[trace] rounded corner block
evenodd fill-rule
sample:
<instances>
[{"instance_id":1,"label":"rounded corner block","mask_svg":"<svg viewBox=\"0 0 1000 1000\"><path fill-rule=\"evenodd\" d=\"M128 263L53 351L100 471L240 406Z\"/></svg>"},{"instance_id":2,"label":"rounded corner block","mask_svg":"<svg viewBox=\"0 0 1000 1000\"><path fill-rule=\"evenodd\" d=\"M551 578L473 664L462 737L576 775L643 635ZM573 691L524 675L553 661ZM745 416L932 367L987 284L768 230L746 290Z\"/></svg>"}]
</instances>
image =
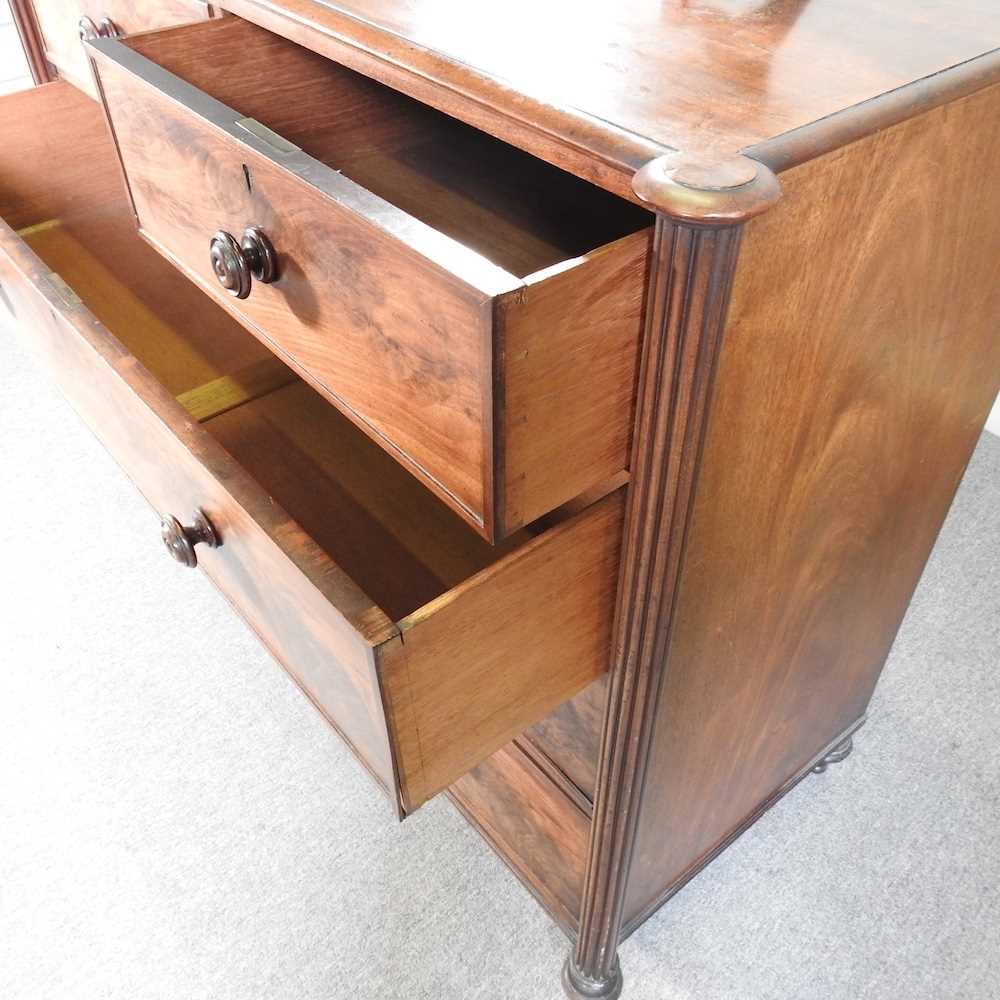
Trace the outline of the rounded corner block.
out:
<instances>
[{"instance_id":1,"label":"rounded corner block","mask_svg":"<svg viewBox=\"0 0 1000 1000\"><path fill-rule=\"evenodd\" d=\"M723 159L703 159L678 151L660 156L644 165L633 178L633 189L640 198L658 212L683 225L713 227L740 225L749 219L766 211L780 199L781 189L777 177L766 165L742 154Z\"/></svg>"}]
</instances>

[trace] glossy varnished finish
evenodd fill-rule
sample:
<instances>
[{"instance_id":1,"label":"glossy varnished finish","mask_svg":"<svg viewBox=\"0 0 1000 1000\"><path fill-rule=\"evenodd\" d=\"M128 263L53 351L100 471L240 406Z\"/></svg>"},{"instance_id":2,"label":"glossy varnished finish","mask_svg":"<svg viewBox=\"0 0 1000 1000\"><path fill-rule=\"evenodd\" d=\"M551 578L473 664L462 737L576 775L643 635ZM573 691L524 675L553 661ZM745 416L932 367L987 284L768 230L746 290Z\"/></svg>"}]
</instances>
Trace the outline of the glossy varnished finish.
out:
<instances>
[{"instance_id":1,"label":"glossy varnished finish","mask_svg":"<svg viewBox=\"0 0 1000 1000\"><path fill-rule=\"evenodd\" d=\"M619 491L535 534L525 532L499 547L488 545L314 391L244 360L260 351L258 343L140 240L119 187L110 139L88 122L98 111L88 99L60 81L6 103L20 141L0 161L0 204L31 205L40 217L17 233L4 227L0 265L3 299L36 352L79 412L140 487L158 513L171 517L165 538L188 564L202 567L368 767L404 815L410 812L601 675L608 653L623 500ZM211 406L182 380L173 386L176 351L192 336L157 317L185 315L180 303L202 301L194 328L212 327L220 349L207 384L216 385L228 366L242 390L235 401ZM45 129L28 132L23 121L47 121L78 140L58 146L48 164L54 173L88 149L90 180L74 187L80 203L61 201L66 184L53 184L53 202L45 204L45 177L20 165L35 162L48 141ZM150 336L169 345L164 357L150 351L146 368L128 348ZM91 259L85 234L114 220L97 245L115 248L106 260ZM130 279L148 295L143 303L127 310ZM97 319L89 303L98 303L122 339ZM197 402L201 425L175 396ZM196 530L200 514L213 531Z\"/></svg>"},{"instance_id":2,"label":"glossy varnished finish","mask_svg":"<svg viewBox=\"0 0 1000 1000\"><path fill-rule=\"evenodd\" d=\"M623 982L616 949L621 935L627 884L643 795L643 787L667 652L672 638L680 572L686 548L688 514L693 498L719 343L721 338L740 235L739 227L691 228L659 221L651 264L653 277L639 378L634 457L618 592L612 665L604 722L590 845L577 942L564 971L564 985L569 996L617 998Z\"/></svg>"},{"instance_id":3,"label":"glossy varnished finish","mask_svg":"<svg viewBox=\"0 0 1000 1000\"><path fill-rule=\"evenodd\" d=\"M81 42L81 20L87 19L100 29L102 21L109 20L121 34L126 34L181 24L217 15L218 11L210 4L196 0L157 0L151 3L133 0L32 0L46 59L57 68L58 73L93 97L97 96L87 57Z\"/></svg>"},{"instance_id":4,"label":"glossy varnished finish","mask_svg":"<svg viewBox=\"0 0 1000 1000\"><path fill-rule=\"evenodd\" d=\"M634 374L649 242L648 214L235 18L136 39L128 44L101 41L94 45L104 95L142 231L324 394L490 539L501 538L626 468ZM217 229L239 234L250 223L266 233L277 253L279 275L272 285L242 286L239 304L220 288L206 242ZM246 126L245 114L252 114L280 137Z\"/></svg>"},{"instance_id":5,"label":"glossy varnished finish","mask_svg":"<svg viewBox=\"0 0 1000 1000\"><path fill-rule=\"evenodd\" d=\"M873 99L978 57L1000 45L1000 8L991 0L876 0L672 0L653 4L638 0L585 6L565 0L540 5L523 0L507 4L485 23L480 7L457 0L281 0L230 0L230 9L466 120L628 197L636 169L672 148L706 160L724 158L865 102L866 129L877 128L881 109ZM837 138L833 130L816 136L814 151L828 151Z\"/></svg>"},{"instance_id":6,"label":"glossy varnished finish","mask_svg":"<svg viewBox=\"0 0 1000 1000\"><path fill-rule=\"evenodd\" d=\"M994 87L784 174L782 202L746 227L719 364L674 628L644 796L645 802L626 906L629 920L642 915L747 821L759 805L864 713L877 677L1000 383L1000 171L994 131L983 124L1000 119L1000 87Z\"/></svg>"},{"instance_id":7,"label":"glossy varnished finish","mask_svg":"<svg viewBox=\"0 0 1000 1000\"><path fill-rule=\"evenodd\" d=\"M121 210L112 225L76 224L73 206L116 193L61 142L25 134L24 143L61 162L42 192L18 145L0 166L0 205L21 236L3 230L2 288L76 404L181 532L202 505L222 544L196 555L406 814L449 783L459 807L576 942L563 981L571 998L616 997L623 986L616 945L790 788L848 747L1000 380L1000 183L992 124L1000 118L1000 8L986 0L715 0L659 3L506 5L484 31L483 10L454 0L229 0L233 11L344 65L337 66L234 19L94 46L142 233L223 304L190 325L190 298L156 291L163 261L130 255ZM279 282L256 286L238 307L212 274L207 238L221 227L238 237L251 224L275 238ZM655 237L633 207L524 155L524 151L659 213ZM637 406L633 399L640 316L645 316ZM457 519L425 486L459 511L495 548Z\"/></svg>"}]
</instances>

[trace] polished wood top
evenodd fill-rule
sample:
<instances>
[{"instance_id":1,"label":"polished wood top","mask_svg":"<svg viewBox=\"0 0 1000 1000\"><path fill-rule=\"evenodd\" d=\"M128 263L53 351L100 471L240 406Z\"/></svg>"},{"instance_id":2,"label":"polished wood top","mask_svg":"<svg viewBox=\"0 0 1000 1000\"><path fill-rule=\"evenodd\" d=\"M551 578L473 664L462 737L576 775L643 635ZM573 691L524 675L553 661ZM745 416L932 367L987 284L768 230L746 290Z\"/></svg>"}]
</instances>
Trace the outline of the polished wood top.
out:
<instances>
[{"instance_id":1,"label":"polished wood top","mask_svg":"<svg viewBox=\"0 0 1000 1000\"><path fill-rule=\"evenodd\" d=\"M879 97L922 81L912 96L926 103L928 87L948 86L949 68L970 76L969 61L993 52L979 63L977 87L1000 77L1000 4L995 0L507 0L502 5L449 0L228 0L227 8L364 71L615 190L615 173L629 176L662 153L677 149L700 164L728 158L745 149L766 162L761 145L861 104L869 117L867 132L878 130ZM588 168L577 162L581 151L592 161Z\"/></svg>"},{"instance_id":2,"label":"polished wood top","mask_svg":"<svg viewBox=\"0 0 1000 1000\"><path fill-rule=\"evenodd\" d=\"M554 105L571 107L667 146L726 155L961 62L1000 45L1000 5L994 0L659 0L508 0L495 6L461 0L352 0L323 6L338 7L459 62L506 81L525 94Z\"/></svg>"}]
</instances>

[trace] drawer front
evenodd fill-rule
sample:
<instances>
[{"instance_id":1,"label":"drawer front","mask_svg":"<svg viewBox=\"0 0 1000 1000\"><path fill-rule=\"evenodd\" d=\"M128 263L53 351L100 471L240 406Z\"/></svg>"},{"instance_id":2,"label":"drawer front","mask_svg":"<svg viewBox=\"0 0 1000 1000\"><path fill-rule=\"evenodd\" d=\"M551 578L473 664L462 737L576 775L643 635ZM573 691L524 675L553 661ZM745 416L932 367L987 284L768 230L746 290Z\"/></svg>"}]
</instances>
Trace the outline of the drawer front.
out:
<instances>
[{"instance_id":1,"label":"drawer front","mask_svg":"<svg viewBox=\"0 0 1000 1000\"><path fill-rule=\"evenodd\" d=\"M234 17L223 21L135 39L126 44L102 39L89 46L142 234L295 370L490 541L503 537L625 468L648 239L642 232L522 280L459 242L400 209L154 61L205 75L214 90L233 97L268 88L303 107L300 118L327 121L339 103L362 108L371 81L351 82L351 93L330 94L330 62ZM257 227L273 245L277 261L276 281L249 280L249 296L237 299L222 287L209 244L220 229L240 242L247 227ZM373 159L383 155L378 143L396 141L405 114L387 97L384 120L372 124ZM232 84L232 50L249 51L250 84ZM250 95L245 104L289 116L285 101ZM336 137L339 120L324 126Z\"/></svg>"},{"instance_id":2,"label":"drawer front","mask_svg":"<svg viewBox=\"0 0 1000 1000\"><path fill-rule=\"evenodd\" d=\"M69 400L158 512L170 513L189 524L196 508L204 510L223 542L218 549L197 548L200 565L343 736L390 795L394 795L395 780L378 685L374 675L373 645L396 631L388 621L367 623L368 600L351 582L338 575L314 544L92 315L71 290L39 260L4 223L0 222L0 297L35 354Z\"/></svg>"},{"instance_id":3,"label":"drawer front","mask_svg":"<svg viewBox=\"0 0 1000 1000\"><path fill-rule=\"evenodd\" d=\"M108 20L121 35L132 35L139 31L151 31L218 15L213 6L200 0L101 0L33 0L46 57L64 78L95 98L97 92L81 37L85 17L102 32L108 30L105 24Z\"/></svg>"},{"instance_id":4,"label":"drawer front","mask_svg":"<svg viewBox=\"0 0 1000 1000\"><path fill-rule=\"evenodd\" d=\"M491 294L428 262L399 236L377 224L380 207L344 183L321 188L308 179L308 165L298 165L299 155L237 126L238 115L186 92L187 105L172 100L167 79L161 87L140 84L135 74L119 65L97 61L101 86L127 177L141 231L310 382L464 512L482 522L487 501L482 474L485 461L485 430L492 421L487 386ZM250 297L239 301L221 289L210 256L210 242L217 229L239 236L250 225L261 228L279 256L280 279L272 284L253 283ZM504 282L504 275L485 273L482 281ZM129 50L117 50L131 64Z\"/></svg>"},{"instance_id":5,"label":"drawer front","mask_svg":"<svg viewBox=\"0 0 1000 1000\"><path fill-rule=\"evenodd\" d=\"M81 20L87 18L102 31L106 19L123 35L182 24L216 15L212 5L198 0L65 0L34 0L34 6L47 57L61 75L93 97L97 97L87 55L81 41Z\"/></svg>"},{"instance_id":6,"label":"drawer front","mask_svg":"<svg viewBox=\"0 0 1000 1000\"><path fill-rule=\"evenodd\" d=\"M525 532L496 549L484 543L310 388L258 371L254 340L136 235L110 138L100 126L100 108L64 81L0 100L0 132L16 139L0 150L0 207L21 229L0 221L0 303L68 398L157 510L191 526L201 510L222 541L220 547L196 546L197 561L368 768L404 816L603 674L608 661L623 507L621 489L571 515L567 510L542 534ZM191 389L190 374L203 350L216 355L207 384ZM391 617L356 581L364 579L393 611ZM235 382L222 375L227 358L235 365ZM23 166L43 161L50 166L44 173ZM121 337L95 317L87 301Z\"/></svg>"}]
</instances>

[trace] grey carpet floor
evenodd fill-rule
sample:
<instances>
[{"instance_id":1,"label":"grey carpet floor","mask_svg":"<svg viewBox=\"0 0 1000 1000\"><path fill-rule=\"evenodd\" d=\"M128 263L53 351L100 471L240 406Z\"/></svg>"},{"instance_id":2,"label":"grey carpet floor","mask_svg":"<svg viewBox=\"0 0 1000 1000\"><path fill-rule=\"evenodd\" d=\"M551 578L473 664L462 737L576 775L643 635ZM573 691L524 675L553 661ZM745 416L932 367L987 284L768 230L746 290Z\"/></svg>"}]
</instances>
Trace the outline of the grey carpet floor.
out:
<instances>
[{"instance_id":1,"label":"grey carpet floor","mask_svg":"<svg viewBox=\"0 0 1000 1000\"><path fill-rule=\"evenodd\" d=\"M170 564L160 548L156 518L109 458L6 334L0 340L0 992L1 1000L388 1000L392 998L556 1000L566 940L447 801L434 801L401 827L337 739L203 577ZM957 1000L1000 996L1000 725L1000 440L984 435L895 647L855 753L846 763L805 781L622 947L630 1000Z\"/></svg>"}]
</instances>

